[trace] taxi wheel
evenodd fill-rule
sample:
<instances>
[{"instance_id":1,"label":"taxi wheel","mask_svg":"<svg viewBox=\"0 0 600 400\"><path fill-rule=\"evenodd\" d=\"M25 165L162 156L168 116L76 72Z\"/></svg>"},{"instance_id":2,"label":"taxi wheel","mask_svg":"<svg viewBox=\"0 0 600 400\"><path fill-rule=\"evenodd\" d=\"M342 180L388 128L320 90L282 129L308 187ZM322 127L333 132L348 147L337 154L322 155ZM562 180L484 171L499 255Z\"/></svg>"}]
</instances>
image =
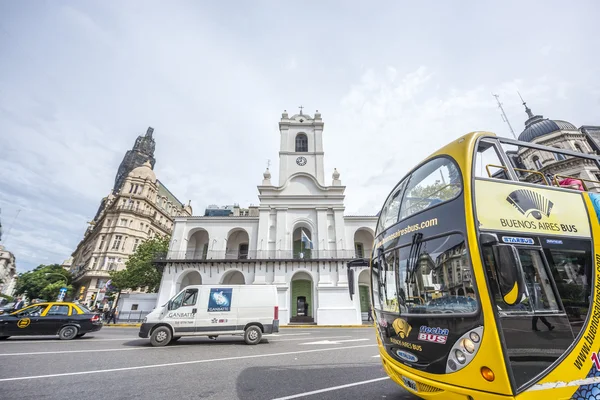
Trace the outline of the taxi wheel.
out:
<instances>
[{"instance_id":1,"label":"taxi wheel","mask_svg":"<svg viewBox=\"0 0 600 400\"><path fill-rule=\"evenodd\" d=\"M172 337L171 331L168 327L164 326L160 326L153 331L151 335L150 340L151 344L156 347L165 346L171 341Z\"/></svg>"},{"instance_id":2,"label":"taxi wheel","mask_svg":"<svg viewBox=\"0 0 600 400\"><path fill-rule=\"evenodd\" d=\"M253 325L248 327L245 331L244 337L245 343L251 345L255 345L259 343L261 341L262 337L262 332L260 328L257 326Z\"/></svg>"},{"instance_id":3,"label":"taxi wheel","mask_svg":"<svg viewBox=\"0 0 600 400\"><path fill-rule=\"evenodd\" d=\"M77 336L78 332L78 328L74 326L64 326L59 332L59 338L62 340L69 340L73 339Z\"/></svg>"}]
</instances>

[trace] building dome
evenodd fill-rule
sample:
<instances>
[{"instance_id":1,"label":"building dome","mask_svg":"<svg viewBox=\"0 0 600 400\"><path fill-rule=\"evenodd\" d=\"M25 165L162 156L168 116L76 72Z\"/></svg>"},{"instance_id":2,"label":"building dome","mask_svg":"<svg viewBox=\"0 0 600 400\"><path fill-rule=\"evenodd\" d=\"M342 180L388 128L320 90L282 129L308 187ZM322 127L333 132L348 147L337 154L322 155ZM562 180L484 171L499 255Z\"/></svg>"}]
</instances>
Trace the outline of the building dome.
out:
<instances>
[{"instance_id":1,"label":"building dome","mask_svg":"<svg viewBox=\"0 0 600 400\"><path fill-rule=\"evenodd\" d=\"M575 126L568 122L561 120L552 120L545 118L541 115L534 115L524 102L525 107L529 118L525 123L526 129L519 135L518 140L522 141L531 142L537 138L561 130L578 130Z\"/></svg>"},{"instance_id":2,"label":"building dome","mask_svg":"<svg viewBox=\"0 0 600 400\"><path fill-rule=\"evenodd\" d=\"M134 169L129 173L129 177L135 178L148 179L153 182L155 182L157 178L155 174L149 161L146 161L143 165L138 167Z\"/></svg>"}]
</instances>

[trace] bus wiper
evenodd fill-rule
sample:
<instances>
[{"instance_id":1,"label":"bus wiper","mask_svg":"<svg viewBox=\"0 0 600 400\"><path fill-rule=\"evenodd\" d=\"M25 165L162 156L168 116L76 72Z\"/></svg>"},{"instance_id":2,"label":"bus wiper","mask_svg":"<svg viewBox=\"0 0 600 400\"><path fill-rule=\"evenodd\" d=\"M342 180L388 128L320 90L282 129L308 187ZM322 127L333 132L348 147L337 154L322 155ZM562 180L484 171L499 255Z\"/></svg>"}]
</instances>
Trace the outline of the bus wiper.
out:
<instances>
[{"instance_id":1,"label":"bus wiper","mask_svg":"<svg viewBox=\"0 0 600 400\"><path fill-rule=\"evenodd\" d=\"M419 255L421 250L423 234L421 233L415 233L412 238L412 242L409 251L409 256L407 262L407 273L406 277L405 282L407 286L409 296L411 296L410 285L414 281L414 277L418 264Z\"/></svg>"}]
</instances>

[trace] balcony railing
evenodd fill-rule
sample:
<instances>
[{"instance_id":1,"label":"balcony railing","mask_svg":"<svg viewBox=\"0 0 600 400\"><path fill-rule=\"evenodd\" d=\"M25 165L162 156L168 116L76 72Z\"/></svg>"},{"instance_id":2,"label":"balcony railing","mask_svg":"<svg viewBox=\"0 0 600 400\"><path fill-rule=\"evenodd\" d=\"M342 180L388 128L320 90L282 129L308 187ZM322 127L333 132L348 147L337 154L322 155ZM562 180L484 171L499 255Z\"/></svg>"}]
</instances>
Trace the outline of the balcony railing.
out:
<instances>
[{"instance_id":1,"label":"balcony railing","mask_svg":"<svg viewBox=\"0 0 600 400\"><path fill-rule=\"evenodd\" d=\"M166 253L158 254L155 259L159 262L184 260L189 261L232 260L279 260L283 259L288 260L317 260L340 259L350 260L351 259L360 258L355 250L309 250L302 252L298 252L290 250L252 250L244 252L230 251L209 251L203 254L203 251L170 251ZM370 250L365 249L364 254L370 256Z\"/></svg>"}]
</instances>

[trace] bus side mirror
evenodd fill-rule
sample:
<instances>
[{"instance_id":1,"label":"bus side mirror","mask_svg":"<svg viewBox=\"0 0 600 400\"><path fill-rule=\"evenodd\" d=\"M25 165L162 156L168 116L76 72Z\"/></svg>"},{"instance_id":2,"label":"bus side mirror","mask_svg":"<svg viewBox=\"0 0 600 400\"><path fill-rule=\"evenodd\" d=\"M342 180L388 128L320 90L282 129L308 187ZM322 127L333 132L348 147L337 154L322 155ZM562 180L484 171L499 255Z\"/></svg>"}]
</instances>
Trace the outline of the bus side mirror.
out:
<instances>
[{"instance_id":1,"label":"bus side mirror","mask_svg":"<svg viewBox=\"0 0 600 400\"><path fill-rule=\"evenodd\" d=\"M504 302L508 305L515 305L520 301L524 293L522 283L523 281L521 265L517 250L514 246L506 244L493 245L494 254L496 262L498 282L500 287L500 291Z\"/></svg>"}]
</instances>

